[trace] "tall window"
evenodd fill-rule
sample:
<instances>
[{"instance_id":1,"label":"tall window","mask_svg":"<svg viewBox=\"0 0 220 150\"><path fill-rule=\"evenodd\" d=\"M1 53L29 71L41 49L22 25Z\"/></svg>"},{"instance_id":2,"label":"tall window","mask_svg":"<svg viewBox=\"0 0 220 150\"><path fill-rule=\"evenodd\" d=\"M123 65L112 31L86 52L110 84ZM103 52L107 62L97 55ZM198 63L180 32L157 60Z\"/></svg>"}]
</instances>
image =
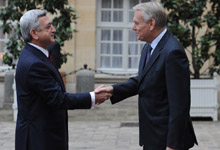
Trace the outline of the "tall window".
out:
<instances>
[{"instance_id":1,"label":"tall window","mask_svg":"<svg viewBox=\"0 0 220 150\"><path fill-rule=\"evenodd\" d=\"M140 55L144 42L141 42L136 39L136 33L131 29L133 24L133 19L134 13L133 6L141 2L146 2L150 0L97 0L97 59L97 70L103 70L115 72L122 72L127 73L132 72L136 72L138 68Z\"/></svg>"},{"instance_id":2,"label":"tall window","mask_svg":"<svg viewBox=\"0 0 220 150\"><path fill-rule=\"evenodd\" d=\"M8 40L7 39L7 35L4 35L2 29L0 29L0 66L4 65L3 64L3 55L6 50L5 48L5 44ZM6 0L0 0L0 9L4 8L6 5ZM2 25L1 21L0 24L1 25Z\"/></svg>"}]
</instances>

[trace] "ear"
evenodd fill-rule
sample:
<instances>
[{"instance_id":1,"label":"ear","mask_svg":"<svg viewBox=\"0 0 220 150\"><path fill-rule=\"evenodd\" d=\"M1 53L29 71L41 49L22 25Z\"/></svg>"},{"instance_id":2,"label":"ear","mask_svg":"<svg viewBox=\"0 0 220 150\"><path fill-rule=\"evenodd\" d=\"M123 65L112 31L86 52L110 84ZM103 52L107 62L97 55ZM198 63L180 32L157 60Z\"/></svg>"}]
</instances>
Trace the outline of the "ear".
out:
<instances>
[{"instance_id":1,"label":"ear","mask_svg":"<svg viewBox=\"0 0 220 150\"><path fill-rule=\"evenodd\" d=\"M151 18L153 19L150 19L150 28L151 32L156 26L156 22L155 19Z\"/></svg>"},{"instance_id":2,"label":"ear","mask_svg":"<svg viewBox=\"0 0 220 150\"><path fill-rule=\"evenodd\" d=\"M38 36L36 30L32 29L30 30L30 34L32 37L32 39L38 40L39 37Z\"/></svg>"}]
</instances>

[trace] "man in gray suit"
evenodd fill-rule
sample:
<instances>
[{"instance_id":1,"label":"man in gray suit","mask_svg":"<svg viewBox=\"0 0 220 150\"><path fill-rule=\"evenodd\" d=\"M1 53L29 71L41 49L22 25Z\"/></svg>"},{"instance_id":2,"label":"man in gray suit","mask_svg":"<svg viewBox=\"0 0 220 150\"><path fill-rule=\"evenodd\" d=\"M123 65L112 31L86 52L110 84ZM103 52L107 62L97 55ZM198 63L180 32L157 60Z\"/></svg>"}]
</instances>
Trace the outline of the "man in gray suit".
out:
<instances>
[{"instance_id":1,"label":"man in gray suit","mask_svg":"<svg viewBox=\"0 0 220 150\"><path fill-rule=\"evenodd\" d=\"M189 114L190 108L190 82L189 63L185 52L182 46L167 29L166 26L167 16L164 9L160 3L156 2L149 2L145 3L141 3L134 7L135 11L134 18L134 24L132 28L136 33L137 39L146 42L141 54L138 75L135 77L131 78L126 82L103 88L100 91L112 92L111 102L114 104L134 95L139 95L138 101L139 107L139 122L140 146L143 146L143 150L187 150L192 147L197 141Z\"/></svg>"}]
</instances>

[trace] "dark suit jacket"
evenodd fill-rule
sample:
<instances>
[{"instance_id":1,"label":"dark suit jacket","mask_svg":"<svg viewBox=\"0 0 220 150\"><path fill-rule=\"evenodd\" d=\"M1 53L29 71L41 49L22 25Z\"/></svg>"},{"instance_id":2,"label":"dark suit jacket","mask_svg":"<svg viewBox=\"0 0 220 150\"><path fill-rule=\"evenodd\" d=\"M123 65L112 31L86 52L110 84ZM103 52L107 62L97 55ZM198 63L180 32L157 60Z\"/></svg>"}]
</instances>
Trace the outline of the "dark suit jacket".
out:
<instances>
[{"instance_id":1,"label":"dark suit jacket","mask_svg":"<svg viewBox=\"0 0 220 150\"><path fill-rule=\"evenodd\" d=\"M56 42L51 43L47 48L47 49L52 57L53 58L53 62L56 67L59 68L61 67L62 63L62 56L60 50L61 52L61 48L58 42L54 41Z\"/></svg>"},{"instance_id":2,"label":"dark suit jacket","mask_svg":"<svg viewBox=\"0 0 220 150\"><path fill-rule=\"evenodd\" d=\"M138 104L139 102L139 118L140 140L140 146L144 145L147 150L165 150L166 145L167 146L181 150L187 149L191 147L196 143L197 143L189 113L190 107L190 83L189 64L184 49L178 41L174 38L172 34L167 31L155 49L148 63L145 68L143 68L145 61L146 52L142 50L141 58L140 60L138 76L131 78L126 82L119 84L113 85L114 91L113 96L111 100L113 104L134 95L139 94Z\"/></svg>"},{"instance_id":3,"label":"dark suit jacket","mask_svg":"<svg viewBox=\"0 0 220 150\"><path fill-rule=\"evenodd\" d=\"M16 139L15 150L68 150L68 122L67 109L89 109L91 106L91 99L89 93L74 94L66 93L64 85L60 74L56 68L44 54L33 46L26 44L25 48L22 51L17 65L16 76L17 101L18 103L18 114L16 128Z\"/></svg>"}]
</instances>

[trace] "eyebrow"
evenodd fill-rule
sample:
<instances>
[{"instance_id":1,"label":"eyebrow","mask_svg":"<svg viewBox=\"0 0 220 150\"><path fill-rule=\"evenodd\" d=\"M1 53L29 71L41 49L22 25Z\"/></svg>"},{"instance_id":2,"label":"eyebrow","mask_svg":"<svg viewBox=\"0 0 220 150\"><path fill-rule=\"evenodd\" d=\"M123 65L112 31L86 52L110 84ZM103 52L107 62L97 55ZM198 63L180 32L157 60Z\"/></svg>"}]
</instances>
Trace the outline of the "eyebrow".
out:
<instances>
[{"instance_id":1,"label":"eyebrow","mask_svg":"<svg viewBox=\"0 0 220 150\"><path fill-rule=\"evenodd\" d=\"M135 20L132 21L136 24L139 24L139 22Z\"/></svg>"},{"instance_id":2,"label":"eyebrow","mask_svg":"<svg viewBox=\"0 0 220 150\"><path fill-rule=\"evenodd\" d=\"M46 26L46 27L53 24L51 23L53 22L49 22Z\"/></svg>"},{"instance_id":3,"label":"eyebrow","mask_svg":"<svg viewBox=\"0 0 220 150\"><path fill-rule=\"evenodd\" d=\"M52 22L49 22L49 23L45 25L44 29L45 29L51 26L52 24Z\"/></svg>"}]
</instances>

